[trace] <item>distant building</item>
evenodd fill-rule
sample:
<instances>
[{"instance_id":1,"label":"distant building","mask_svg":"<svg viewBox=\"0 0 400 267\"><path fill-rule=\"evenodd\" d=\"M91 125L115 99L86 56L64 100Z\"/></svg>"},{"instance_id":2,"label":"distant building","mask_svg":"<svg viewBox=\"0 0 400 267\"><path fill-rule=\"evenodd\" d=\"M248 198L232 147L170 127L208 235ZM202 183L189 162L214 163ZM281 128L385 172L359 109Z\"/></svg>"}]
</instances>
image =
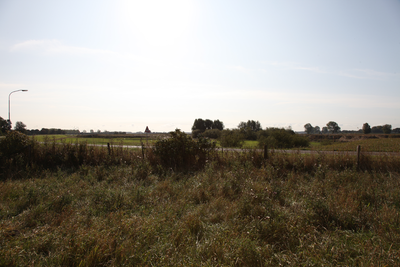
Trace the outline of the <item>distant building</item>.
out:
<instances>
[{"instance_id":1,"label":"distant building","mask_svg":"<svg viewBox=\"0 0 400 267\"><path fill-rule=\"evenodd\" d=\"M151 133L151 132L148 127L149 126L146 126L145 133Z\"/></svg>"}]
</instances>

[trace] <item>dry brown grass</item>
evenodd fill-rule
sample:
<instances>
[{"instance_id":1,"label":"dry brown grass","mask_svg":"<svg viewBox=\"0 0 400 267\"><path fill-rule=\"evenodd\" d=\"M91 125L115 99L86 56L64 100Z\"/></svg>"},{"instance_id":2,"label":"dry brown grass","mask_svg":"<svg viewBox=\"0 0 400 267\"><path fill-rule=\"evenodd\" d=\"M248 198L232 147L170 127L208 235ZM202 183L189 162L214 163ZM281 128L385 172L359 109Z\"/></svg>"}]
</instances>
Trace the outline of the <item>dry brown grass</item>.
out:
<instances>
[{"instance_id":1,"label":"dry brown grass","mask_svg":"<svg viewBox=\"0 0 400 267\"><path fill-rule=\"evenodd\" d=\"M189 172L179 172L166 169L162 173L141 156L141 151L116 151L109 155L107 149L92 150L88 147L54 145L50 144L35 148L38 161L19 166L24 158L7 158L0 187L0 266L256 266L400 266L400 157L376 156L363 157L361 167L357 169L354 155L310 155L271 153L268 160L264 160L262 154L254 150L245 153L227 152L213 155L202 169ZM42 160L49 157L55 165L62 154L64 160L49 169Z\"/></svg>"}]
</instances>

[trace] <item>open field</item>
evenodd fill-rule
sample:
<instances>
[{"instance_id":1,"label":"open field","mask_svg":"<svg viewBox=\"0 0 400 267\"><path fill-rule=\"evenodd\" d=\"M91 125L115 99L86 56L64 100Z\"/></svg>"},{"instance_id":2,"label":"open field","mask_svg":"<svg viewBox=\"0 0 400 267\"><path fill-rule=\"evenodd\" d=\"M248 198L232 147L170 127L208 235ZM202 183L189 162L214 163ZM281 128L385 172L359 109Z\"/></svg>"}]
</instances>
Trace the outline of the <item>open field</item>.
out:
<instances>
[{"instance_id":1,"label":"open field","mask_svg":"<svg viewBox=\"0 0 400 267\"><path fill-rule=\"evenodd\" d=\"M271 153L267 160L258 151L210 153L203 169L182 172L160 167L151 148L143 152L117 148L110 153L107 148L50 143L36 145L28 151L3 160L0 172L0 266L256 266L400 266L400 157L364 155L358 168L354 155L313 155Z\"/></svg>"},{"instance_id":2,"label":"open field","mask_svg":"<svg viewBox=\"0 0 400 267\"><path fill-rule=\"evenodd\" d=\"M108 143L115 145L134 146L141 146L142 142L147 145L151 145L167 135L153 135L140 137L136 136L132 137L124 137L120 135L118 136L110 136L106 138L99 135L99 137L85 137L85 135L80 136L58 135L38 135L33 138L39 142L52 142L54 141L58 143L83 143L101 145L105 145ZM255 141L251 141L245 140L243 147L246 148L257 148L259 142ZM215 141L218 147L220 147L219 142Z\"/></svg>"},{"instance_id":3,"label":"open field","mask_svg":"<svg viewBox=\"0 0 400 267\"><path fill-rule=\"evenodd\" d=\"M310 149L326 151L355 151L358 145L361 145L362 151L369 152L400 152L400 138L377 138L375 139L365 139L345 141L325 142L327 141L317 142L311 142L311 147Z\"/></svg>"},{"instance_id":4,"label":"open field","mask_svg":"<svg viewBox=\"0 0 400 267\"><path fill-rule=\"evenodd\" d=\"M309 150L326 151L355 151L359 144L364 152L400 152L400 138L372 138L370 139L361 139L345 141L321 140L310 142L310 147L301 149ZM136 146L141 146L142 142L147 145L151 145L168 135L153 135L140 137L136 135L131 136L109 135L107 138L100 135L96 137L88 137L84 135L80 136L58 135L39 135L34 137L34 139L40 142L52 142L54 141L58 143L82 143L104 145L108 143L115 145ZM258 148L258 142L246 140L243 145L243 148ZM219 142L216 141L218 147L220 147Z\"/></svg>"},{"instance_id":5,"label":"open field","mask_svg":"<svg viewBox=\"0 0 400 267\"><path fill-rule=\"evenodd\" d=\"M83 143L92 144L105 145L108 143L116 145L122 144L128 146L139 146L143 143L144 144L152 144L161 138L161 135L144 136L138 136L136 135L132 136L110 135L107 137L102 137L102 135L94 137L88 137L85 135L78 136L74 135L73 136L67 135L38 135L33 138L39 142L44 142L55 141L58 143Z\"/></svg>"}]
</instances>

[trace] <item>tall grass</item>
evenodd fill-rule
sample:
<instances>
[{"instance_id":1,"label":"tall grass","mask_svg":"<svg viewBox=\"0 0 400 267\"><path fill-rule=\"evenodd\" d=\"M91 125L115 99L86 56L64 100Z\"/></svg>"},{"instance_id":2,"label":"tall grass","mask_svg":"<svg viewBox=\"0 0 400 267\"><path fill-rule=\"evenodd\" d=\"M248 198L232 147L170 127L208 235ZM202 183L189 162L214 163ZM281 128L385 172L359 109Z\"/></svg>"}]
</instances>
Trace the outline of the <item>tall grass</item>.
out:
<instances>
[{"instance_id":1,"label":"tall grass","mask_svg":"<svg viewBox=\"0 0 400 267\"><path fill-rule=\"evenodd\" d=\"M350 155L299 154L270 153L268 159L256 150L241 153L233 151L214 154L205 161L203 166L189 172L154 164L157 160L156 152L148 148L144 155L139 151L98 148L76 145L56 145L51 142L31 149L35 156L30 163L25 152L7 157L0 188L0 266L240 266L400 266L400 157L364 156L358 169L355 157ZM16 168L17 157L26 164ZM52 160L52 166L44 164L44 159ZM157 168L166 168L161 174Z\"/></svg>"},{"instance_id":2,"label":"tall grass","mask_svg":"<svg viewBox=\"0 0 400 267\"><path fill-rule=\"evenodd\" d=\"M55 170L59 168L75 170L83 165L92 166L112 166L124 164L125 165L134 164L138 161L143 161L144 154L141 150L124 148L120 142L116 147L111 143L110 147L104 146L93 146L86 143L70 143L65 141L60 142L54 138L46 138L40 143L17 132L13 132L0 143L1 148L0 155L0 179L12 179L26 176L25 170L31 172L36 170L40 171L44 169Z\"/></svg>"}]
</instances>

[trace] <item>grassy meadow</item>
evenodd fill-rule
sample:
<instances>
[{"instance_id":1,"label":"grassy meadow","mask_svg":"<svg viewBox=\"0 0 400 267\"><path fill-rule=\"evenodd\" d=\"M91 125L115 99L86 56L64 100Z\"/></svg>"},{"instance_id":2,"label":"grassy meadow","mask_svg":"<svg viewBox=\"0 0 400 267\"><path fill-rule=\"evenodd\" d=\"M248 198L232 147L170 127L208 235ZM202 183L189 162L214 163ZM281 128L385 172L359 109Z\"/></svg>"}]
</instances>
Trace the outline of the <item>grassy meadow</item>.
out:
<instances>
[{"instance_id":1,"label":"grassy meadow","mask_svg":"<svg viewBox=\"0 0 400 267\"><path fill-rule=\"evenodd\" d=\"M162 137L161 135L145 136L146 135L140 136L134 136L126 135L128 136L118 135L97 135L93 136L79 135L38 135L33 137L36 141L41 142L51 142L55 141L57 143L76 143L85 144L85 143L93 145L93 144L100 145L106 145L109 143L114 145L137 146L141 146L143 142L143 144L153 144Z\"/></svg>"},{"instance_id":2,"label":"grassy meadow","mask_svg":"<svg viewBox=\"0 0 400 267\"><path fill-rule=\"evenodd\" d=\"M326 151L355 151L358 145L362 146L361 147L362 151L369 152L400 152L400 135L396 134L388 135L379 134L375 135L337 135L340 139L334 139L324 138L324 135L319 135L324 139L317 139L310 142L310 148L306 148L308 149ZM313 136L310 136L310 139L313 139Z\"/></svg>"},{"instance_id":3,"label":"grassy meadow","mask_svg":"<svg viewBox=\"0 0 400 267\"><path fill-rule=\"evenodd\" d=\"M305 150L330 151L355 151L359 144L364 152L400 152L400 138L395 134L393 139L385 135L377 135L377 138L361 139L348 139L345 141L340 141L332 139L324 139L311 141L309 147L299 148ZM159 140L163 139L166 135L164 133L159 135L140 136L136 135L83 135L79 136L73 135L39 135L32 137L39 142L45 142L68 143L106 145L109 143L112 145L137 146L146 145L154 145ZM243 148L251 149L258 148L258 141L245 140L243 144ZM221 147L220 143L217 139L216 142L217 147Z\"/></svg>"},{"instance_id":4,"label":"grassy meadow","mask_svg":"<svg viewBox=\"0 0 400 267\"><path fill-rule=\"evenodd\" d=\"M319 142L313 142L310 147L315 150L328 151L355 151L358 145L360 145L363 151L368 152L400 152L400 138L383 138L381 139L369 139L359 140L344 142L334 142L326 144Z\"/></svg>"},{"instance_id":5,"label":"grassy meadow","mask_svg":"<svg viewBox=\"0 0 400 267\"><path fill-rule=\"evenodd\" d=\"M120 136L109 135L108 137L103 137L99 135L95 137L87 137L84 135L80 136L72 135L38 135L33 137L35 141L42 142L55 142L60 144L65 143L72 143L96 145L106 145L109 143L114 145L135 146L141 146L143 142L143 144L148 145L152 145L159 140L166 136L164 135L153 135L140 137L136 136L129 136L125 137L120 135ZM245 140L242 148L257 148L258 144L257 141ZM221 147L218 140L215 140L217 147Z\"/></svg>"},{"instance_id":6,"label":"grassy meadow","mask_svg":"<svg viewBox=\"0 0 400 267\"><path fill-rule=\"evenodd\" d=\"M30 149L1 155L0 182L0 266L400 266L400 156L374 156L362 155L359 166L354 156L342 155L270 153L267 159L258 150L216 152L205 144L196 145L184 137L178 136L186 147L195 146L189 153L205 148L206 154L187 155L179 161L183 149L173 150L178 142L165 142L158 149L166 148L168 153L164 154L149 147L143 150L116 148L110 151L105 147L91 147L86 144L61 144L48 140L44 143L30 143ZM195 169L188 165L178 168L178 164L186 164L185 158L192 158L191 165L198 165Z\"/></svg>"}]
</instances>

